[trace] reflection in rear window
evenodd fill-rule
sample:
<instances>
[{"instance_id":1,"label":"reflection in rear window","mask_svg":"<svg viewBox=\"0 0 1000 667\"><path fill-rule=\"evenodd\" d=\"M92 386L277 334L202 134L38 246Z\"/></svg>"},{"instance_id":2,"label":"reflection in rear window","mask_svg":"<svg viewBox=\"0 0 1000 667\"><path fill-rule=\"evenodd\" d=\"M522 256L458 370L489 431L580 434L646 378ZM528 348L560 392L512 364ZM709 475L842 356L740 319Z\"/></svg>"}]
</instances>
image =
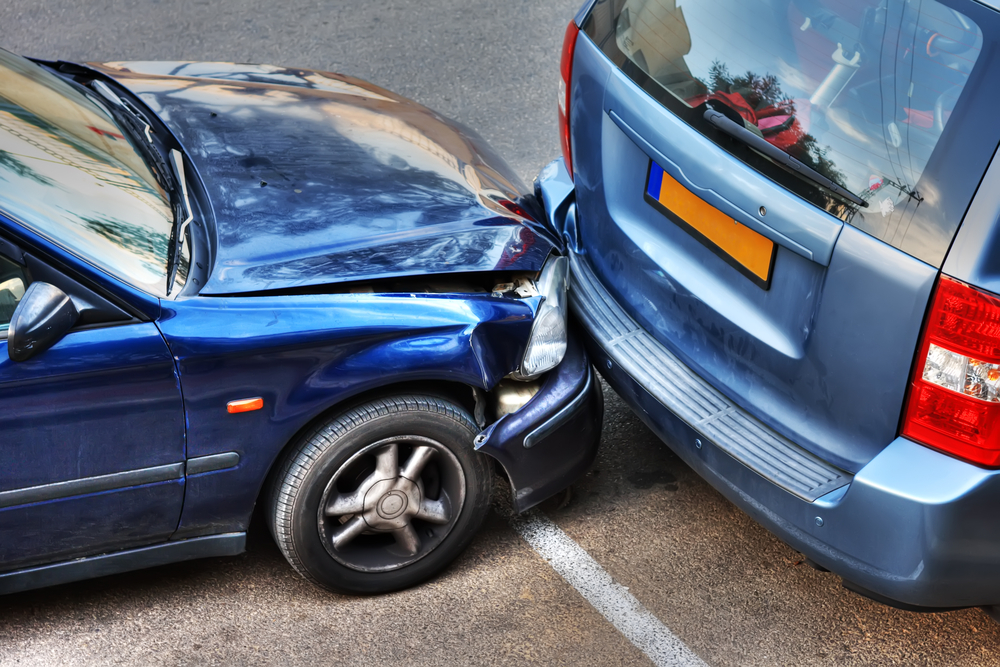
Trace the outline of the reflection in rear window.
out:
<instances>
[{"instance_id":1,"label":"reflection in rear window","mask_svg":"<svg viewBox=\"0 0 1000 667\"><path fill-rule=\"evenodd\" d=\"M612 0L598 5L584 27L613 60L671 110L717 141L700 123L706 106L719 110L869 203L861 209L783 170L744 147L721 141L734 154L806 199L871 234L934 264L941 260L959 220L928 224L928 210L916 216L917 208L934 209L941 202L923 203L937 196L936 184L923 177L954 116L983 50L984 30L967 14L932 0L698 0Z\"/></svg>"}]
</instances>

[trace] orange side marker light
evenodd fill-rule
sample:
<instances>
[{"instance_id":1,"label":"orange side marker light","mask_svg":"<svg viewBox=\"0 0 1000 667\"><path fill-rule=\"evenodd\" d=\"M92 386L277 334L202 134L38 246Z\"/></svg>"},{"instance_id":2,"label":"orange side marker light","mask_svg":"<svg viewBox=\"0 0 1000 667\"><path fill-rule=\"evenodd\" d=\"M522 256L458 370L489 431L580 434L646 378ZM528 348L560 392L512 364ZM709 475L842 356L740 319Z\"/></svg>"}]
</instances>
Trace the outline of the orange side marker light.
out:
<instances>
[{"instance_id":1,"label":"orange side marker light","mask_svg":"<svg viewBox=\"0 0 1000 667\"><path fill-rule=\"evenodd\" d=\"M259 397L231 401L227 403L227 412L233 414L258 410L263 408L263 399Z\"/></svg>"}]
</instances>

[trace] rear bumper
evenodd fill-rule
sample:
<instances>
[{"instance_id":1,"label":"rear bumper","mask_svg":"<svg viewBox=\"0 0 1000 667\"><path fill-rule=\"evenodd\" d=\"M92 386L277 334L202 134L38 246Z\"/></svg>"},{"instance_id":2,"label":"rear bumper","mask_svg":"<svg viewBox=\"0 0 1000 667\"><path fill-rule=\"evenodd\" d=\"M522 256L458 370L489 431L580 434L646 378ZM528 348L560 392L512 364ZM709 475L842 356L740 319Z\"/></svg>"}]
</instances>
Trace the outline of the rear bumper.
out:
<instances>
[{"instance_id":1,"label":"rear bumper","mask_svg":"<svg viewBox=\"0 0 1000 667\"><path fill-rule=\"evenodd\" d=\"M845 585L887 602L921 608L952 608L1000 603L1000 472L977 468L899 437L854 476L836 469L784 439L775 440L758 421L734 404L716 406L710 415L699 419L699 410L710 410L714 394L704 392L694 372L658 343L659 349L644 349L651 339L595 280L581 257L574 256L571 304L584 332L591 358L611 386L674 451L727 498L792 547L845 579ZM626 333L613 329L621 323Z\"/></svg>"},{"instance_id":2,"label":"rear bumper","mask_svg":"<svg viewBox=\"0 0 1000 667\"><path fill-rule=\"evenodd\" d=\"M496 459L504 468L512 485L514 506L519 513L529 509L570 485L586 471L596 457L603 417L603 396L599 382L592 369L581 338L571 333L566 354L560 365L546 375L540 390L519 410L502 418L487 428L475 440L476 449Z\"/></svg>"}]
</instances>

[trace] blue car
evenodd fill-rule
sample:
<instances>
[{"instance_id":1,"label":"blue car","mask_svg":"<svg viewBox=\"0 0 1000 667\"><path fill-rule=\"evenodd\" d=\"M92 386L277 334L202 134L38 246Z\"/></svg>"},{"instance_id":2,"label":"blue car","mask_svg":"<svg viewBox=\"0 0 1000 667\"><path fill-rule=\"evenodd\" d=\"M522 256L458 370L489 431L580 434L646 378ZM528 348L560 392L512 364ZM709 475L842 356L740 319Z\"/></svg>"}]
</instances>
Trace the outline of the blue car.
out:
<instances>
[{"instance_id":1,"label":"blue car","mask_svg":"<svg viewBox=\"0 0 1000 667\"><path fill-rule=\"evenodd\" d=\"M337 592L378 593L411 586L439 572L467 546L489 510L495 467L509 479L515 509L526 510L570 484L593 461L600 433L603 399L582 345L567 329L567 260L543 225L536 199L477 135L404 98L349 77L309 70L221 63L137 62L86 65L28 60L0 50L0 453L0 592L12 592L186 559L241 553L253 513L262 514L284 556L307 579Z\"/></svg>"},{"instance_id":2,"label":"blue car","mask_svg":"<svg viewBox=\"0 0 1000 667\"><path fill-rule=\"evenodd\" d=\"M1000 122L1000 4L995 0L604 0L587 2L565 32L558 111L564 158L542 170L536 185L549 219L565 241L571 265L571 308L582 325L595 366L645 423L713 487L818 567L839 575L848 588L889 605L926 610L1000 605L1000 208Z\"/></svg>"}]
</instances>

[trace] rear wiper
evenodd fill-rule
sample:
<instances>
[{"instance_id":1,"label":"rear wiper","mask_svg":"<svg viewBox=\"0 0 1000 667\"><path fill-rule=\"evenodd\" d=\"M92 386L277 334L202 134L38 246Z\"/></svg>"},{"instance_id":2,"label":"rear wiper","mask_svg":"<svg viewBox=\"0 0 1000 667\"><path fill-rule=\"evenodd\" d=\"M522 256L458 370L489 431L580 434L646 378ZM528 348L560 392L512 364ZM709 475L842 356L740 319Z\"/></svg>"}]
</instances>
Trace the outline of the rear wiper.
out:
<instances>
[{"instance_id":1,"label":"rear wiper","mask_svg":"<svg viewBox=\"0 0 1000 667\"><path fill-rule=\"evenodd\" d=\"M144 115L129 102L116 94L107 84L99 80L94 80L89 85L112 105L109 110L120 123L137 141L139 147L152 163L153 171L159 182L167 191L173 193L175 186L170 171L163 156L155 144L152 137L152 130Z\"/></svg>"},{"instance_id":2,"label":"rear wiper","mask_svg":"<svg viewBox=\"0 0 1000 667\"><path fill-rule=\"evenodd\" d=\"M730 119L722 113L709 108L703 114L704 119L719 130L740 141L782 165L787 167L799 175L818 184L842 198L861 207L868 207L868 203L852 193L846 190L825 176L768 142L763 138Z\"/></svg>"}]
</instances>

